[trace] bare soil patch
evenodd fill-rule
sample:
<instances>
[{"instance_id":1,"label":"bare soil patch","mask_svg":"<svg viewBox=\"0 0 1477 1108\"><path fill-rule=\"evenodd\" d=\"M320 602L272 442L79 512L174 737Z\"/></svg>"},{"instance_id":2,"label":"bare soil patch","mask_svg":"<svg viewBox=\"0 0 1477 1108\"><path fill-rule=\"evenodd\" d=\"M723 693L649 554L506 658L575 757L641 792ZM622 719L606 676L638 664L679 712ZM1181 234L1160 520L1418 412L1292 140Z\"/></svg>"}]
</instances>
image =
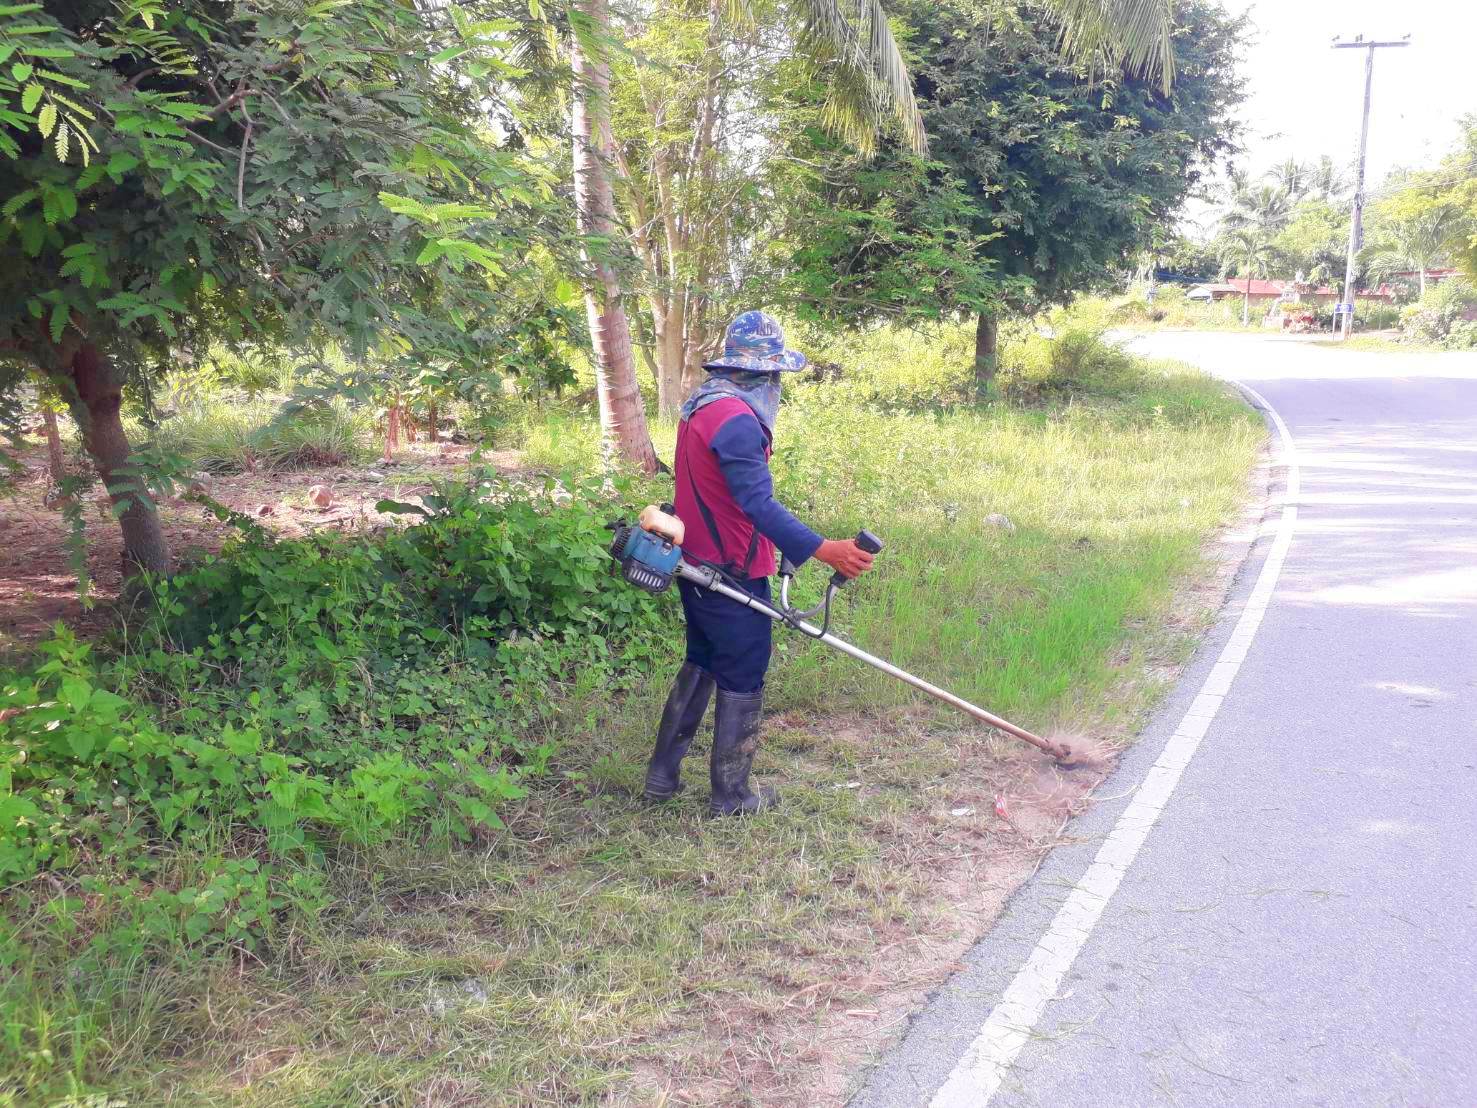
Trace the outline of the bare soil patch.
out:
<instances>
[{"instance_id":1,"label":"bare soil patch","mask_svg":"<svg viewBox=\"0 0 1477 1108\"><path fill-rule=\"evenodd\" d=\"M19 454L24 470L14 497L0 502L0 653L35 640L61 619L85 636L107 627L122 584L121 538L100 487L94 486L84 507L87 567L91 580L91 607L84 607L70 559L67 522L61 511L44 503L49 485L45 448L37 445ZM396 517L375 511L377 501L417 496L430 491L432 481L465 470L473 447L460 444L415 443L402 448L395 461L340 465L298 471L225 474L212 477L208 495L279 535L291 538L323 530L352 531L388 526ZM197 504L183 501L162 503L160 513L177 563L186 564L206 553L217 551L234 530ZM499 469L516 469L518 456L511 451L483 456ZM313 504L308 490L321 484L332 496L326 508Z\"/></svg>"}]
</instances>

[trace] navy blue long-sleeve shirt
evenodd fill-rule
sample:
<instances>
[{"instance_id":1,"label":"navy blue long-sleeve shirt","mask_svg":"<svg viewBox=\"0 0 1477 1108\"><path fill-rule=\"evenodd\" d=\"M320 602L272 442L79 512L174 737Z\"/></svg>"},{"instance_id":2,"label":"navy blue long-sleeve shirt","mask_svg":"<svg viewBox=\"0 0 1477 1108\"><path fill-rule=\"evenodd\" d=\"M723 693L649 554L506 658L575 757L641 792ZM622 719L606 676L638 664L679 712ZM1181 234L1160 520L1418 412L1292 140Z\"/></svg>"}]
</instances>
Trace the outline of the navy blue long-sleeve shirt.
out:
<instances>
[{"instance_id":1,"label":"navy blue long-sleeve shirt","mask_svg":"<svg viewBox=\"0 0 1477 1108\"><path fill-rule=\"evenodd\" d=\"M782 554L798 566L813 556L823 539L775 499L772 478L767 459L768 440L758 418L745 412L726 420L709 441L734 500L758 530L776 546Z\"/></svg>"}]
</instances>

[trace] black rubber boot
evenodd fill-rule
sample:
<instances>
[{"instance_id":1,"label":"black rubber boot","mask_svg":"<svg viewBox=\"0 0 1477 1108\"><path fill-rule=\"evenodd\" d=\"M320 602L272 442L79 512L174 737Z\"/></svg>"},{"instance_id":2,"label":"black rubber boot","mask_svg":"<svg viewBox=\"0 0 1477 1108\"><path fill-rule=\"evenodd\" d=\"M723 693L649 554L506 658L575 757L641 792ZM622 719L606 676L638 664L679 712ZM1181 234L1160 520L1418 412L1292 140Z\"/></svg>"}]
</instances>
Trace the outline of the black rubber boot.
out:
<instances>
[{"instance_id":1,"label":"black rubber boot","mask_svg":"<svg viewBox=\"0 0 1477 1108\"><path fill-rule=\"evenodd\" d=\"M659 802L668 800L681 791L680 765L702 721L714 688L714 679L703 670L690 662L685 662L678 673L662 714L654 750L647 771L643 795L648 801Z\"/></svg>"},{"instance_id":2,"label":"black rubber boot","mask_svg":"<svg viewBox=\"0 0 1477 1108\"><path fill-rule=\"evenodd\" d=\"M774 789L765 788L756 793L749 786L749 775L758 746L763 707L763 689L748 693L733 693L720 689L717 693L713 747L710 766L712 793L710 812L711 816L752 814L774 806L779 799Z\"/></svg>"}]
</instances>

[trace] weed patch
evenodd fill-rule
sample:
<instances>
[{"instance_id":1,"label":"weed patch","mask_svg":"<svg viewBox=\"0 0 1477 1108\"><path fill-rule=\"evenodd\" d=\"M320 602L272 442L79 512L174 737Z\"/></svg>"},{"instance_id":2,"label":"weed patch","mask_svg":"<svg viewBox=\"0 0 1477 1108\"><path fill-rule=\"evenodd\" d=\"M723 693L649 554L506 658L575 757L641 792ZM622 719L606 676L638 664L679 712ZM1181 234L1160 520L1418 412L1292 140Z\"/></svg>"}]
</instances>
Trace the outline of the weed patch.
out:
<instances>
[{"instance_id":1,"label":"weed patch","mask_svg":"<svg viewBox=\"0 0 1477 1108\"><path fill-rule=\"evenodd\" d=\"M947 901L971 883L997 897L1049 847L1081 784L1045 779L1029 757L913 701L904 687L800 638L779 638L770 723L757 772L785 789L781 809L749 822L704 820L700 737L683 799L657 810L635 800L654 720L681 648L672 597L651 599L610 579L603 520L665 491L658 482L617 494L575 472L555 484L467 483L400 509L414 525L365 539L246 540L155 591L153 606L104 649L58 632L34 664L0 678L1 799L18 830L0 839L5 930L0 937L0 1095L20 1101L107 1093L149 1104L834 1103L845 1088L812 1084L836 1020L875 1021L874 991L956 940L960 915ZM1060 372L1022 405L967 406L939 398L937 374L957 372L952 353L924 363L910 383L884 380L920 338L898 336L869 360L862 347L830 351L844 373L789 390L773 465L782 498L832 536L871 526L889 542L878 566L838 604L838 630L897 663L1028 724L1077 723L1121 733L1154 696L1147 663L1168 647L1158 632L1174 583L1195 568L1201 542L1236 509L1262 427L1222 386L1179 367L1130 361L1095 344L1040 355ZM574 461L591 431L572 414L538 443L546 464ZM810 568L796 591L808 603L825 575ZM935 886L946 863L960 887Z\"/></svg>"}]
</instances>

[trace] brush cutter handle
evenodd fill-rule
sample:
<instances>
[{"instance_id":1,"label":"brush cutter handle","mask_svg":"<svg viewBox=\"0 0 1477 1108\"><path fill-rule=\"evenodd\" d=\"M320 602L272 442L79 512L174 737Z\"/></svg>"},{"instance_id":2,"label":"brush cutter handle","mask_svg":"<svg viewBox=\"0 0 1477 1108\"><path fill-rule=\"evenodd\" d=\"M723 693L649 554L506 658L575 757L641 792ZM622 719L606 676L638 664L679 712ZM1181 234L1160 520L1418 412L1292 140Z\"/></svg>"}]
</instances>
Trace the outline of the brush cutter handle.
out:
<instances>
[{"instance_id":1,"label":"brush cutter handle","mask_svg":"<svg viewBox=\"0 0 1477 1108\"><path fill-rule=\"evenodd\" d=\"M856 546L867 553L875 555L883 549L883 541L868 530L861 529L854 540ZM848 582L848 578L838 571L831 576L830 585L836 588L843 588Z\"/></svg>"}]
</instances>

